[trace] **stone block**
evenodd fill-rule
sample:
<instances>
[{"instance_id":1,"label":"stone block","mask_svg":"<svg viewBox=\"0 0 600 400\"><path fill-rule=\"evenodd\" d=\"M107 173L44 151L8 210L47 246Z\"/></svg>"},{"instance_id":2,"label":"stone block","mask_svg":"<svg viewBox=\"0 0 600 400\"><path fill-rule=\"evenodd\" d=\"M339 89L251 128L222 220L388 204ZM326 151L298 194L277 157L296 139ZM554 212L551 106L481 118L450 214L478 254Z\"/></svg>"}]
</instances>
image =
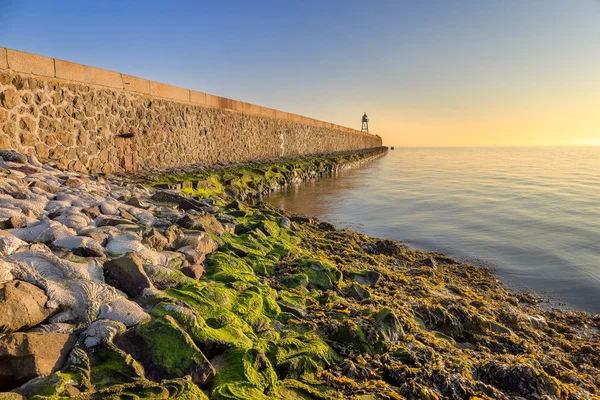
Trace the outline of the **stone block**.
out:
<instances>
[{"instance_id":1,"label":"stone block","mask_svg":"<svg viewBox=\"0 0 600 400\"><path fill-rule=\"evenodd\" d=\"M120 73L70 62L56 59L55 61L56 71L56 77L62 79L75 81L121 89L123 88L123 81Z\"/></svg>"},{"instance_id":2,"label":"stone block","mask_svg":"<svg viewBox=\"0 0 600 400\"><path fill-rule=\"evenodd\" d=\"M190 100L190 90L157 82L150 81L150 90L152 95L159 97L171 99L180 101L189 102Z\"/></svg>"},{"instance_id":3,"label":"stone block","mask_svg":"<svg viewBox=\"0 0 600 400\"><path fill-rule=\"evenodd\" d=\"M275 110L275 117L279 119L286 120L287 120L288 113L283 111Z\"/></svg>"},{"instance_id":4,"label":"stone block","mask_svg":"<svg viewBox=\"0 0 600 400\"><path fill-rule=\"evenodd\" d=\"M195 91L190 91L190 101L195 104L202 105L207 105L207 97L206 93L199 92Z\"/></svg>"},{"instance_id":5,"label":"stone block","mask_svg":"<svg viewBox=\"0 0 600 400\"><path fill-rule=\"evenodd\" d=\"M221 99L217 96L206 94L206 104L209 106L215 107L219 107L219 99Z\"/></svg>"},{"instance_id":6,"label":"stone block","mask_svg":"<svg viewBox=\"0 0 600 400\"><path fill-rule=\"evenodd\" d=\"M271 117L275 117L275 110L270 108L262 107L261 108L261 114L262 116Z\"/></svg>"},{"instance_id":7,"label":"stone block","mask_svg":"<svg viewBox=\"0 0 600 400\"><path fill-rule=\"evenodd\" d=\"M7 69L8 67L7 51L6 48L1 48L0 46L0 69Z\"/></svg>"},{"instance_id":8,"label":"stone block","mask_svg":"<svg viewBox=\"0 0 600 400\"><path fill-rule=\"evenodd\" d=\"M132 91L141 93L150 94L150 81L148 80L136 77L130 75L122 74L123 86L128 91Z\"/></svg>"},{"instance_id":9,"label":"stone block","mask_svg":"<svg viewBox=\"0 0 600 400\"><path fill-rule=\"evenodd\" d=\"M41 75L50 77L54 77L55 75L54 59L38 55L15 50L10 49L6 49L8 66L12 70L24 73L29 73L37 75Z\"/></svg>"},{"instance_id":10,"label":"stone block","mask_svg":"<svg viewBox=\"0 0 600 400\"><path fill-rule=\"evenodd\" d=\"M240 101L232 100L232 110L243 112L246 105L246 103Z\"/></svg>"},{"instance_id":11,"label":"stone block","mask_svg":"<svg viewBox=\"0 0 600 400\"><path fill-rule=\"evenodd\" d=\"M219 97L219 107L225 109L233 109L232 102L232 100L227 98L221 97Z\"/></svg>"}]
</instances>

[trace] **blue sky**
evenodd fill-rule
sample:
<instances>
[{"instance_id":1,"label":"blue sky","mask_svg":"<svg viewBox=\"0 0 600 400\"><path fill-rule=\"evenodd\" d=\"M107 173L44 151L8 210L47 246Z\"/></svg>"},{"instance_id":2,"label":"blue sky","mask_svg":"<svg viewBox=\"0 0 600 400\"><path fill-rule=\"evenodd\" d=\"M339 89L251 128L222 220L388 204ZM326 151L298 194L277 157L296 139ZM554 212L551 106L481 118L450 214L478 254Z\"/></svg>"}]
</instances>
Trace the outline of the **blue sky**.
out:
<instances>
[{"instance_id":1,"label":"blue sky","mask_svg":"<svg viewBox=\"0 0 600 400\"><path fill-rule=\"evenodd\" d=\"M600 2L593 0L495 0L333 1L230 1L226 2L180 1L32 1L0 0L0 45L95 66L359 128L363 110L370 114L372 129L389 144L416 145L593 144L600 139L600 118L591 114L600 101Z\"/></svg>"}]
</instances>

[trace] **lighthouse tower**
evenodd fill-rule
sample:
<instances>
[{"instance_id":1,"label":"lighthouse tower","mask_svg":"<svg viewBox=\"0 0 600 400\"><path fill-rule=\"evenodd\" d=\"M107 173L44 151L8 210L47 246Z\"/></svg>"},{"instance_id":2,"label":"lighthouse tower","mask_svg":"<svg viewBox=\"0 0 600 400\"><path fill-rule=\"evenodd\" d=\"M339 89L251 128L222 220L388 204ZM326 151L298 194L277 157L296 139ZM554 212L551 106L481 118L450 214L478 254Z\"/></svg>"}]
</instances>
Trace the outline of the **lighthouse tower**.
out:
<instances>
[{"instance_id":1,"label":"lighthouse tower","mask_svg":"<svg viewBox=\"0 0 600 400\"><path fill-rule=\"evenodd\" d=\"M362 124L361 131L364 132L368 133L369 132L368 123L368 118L366 112L365 112L362 118Z\"/></svg>"}]
</instances>

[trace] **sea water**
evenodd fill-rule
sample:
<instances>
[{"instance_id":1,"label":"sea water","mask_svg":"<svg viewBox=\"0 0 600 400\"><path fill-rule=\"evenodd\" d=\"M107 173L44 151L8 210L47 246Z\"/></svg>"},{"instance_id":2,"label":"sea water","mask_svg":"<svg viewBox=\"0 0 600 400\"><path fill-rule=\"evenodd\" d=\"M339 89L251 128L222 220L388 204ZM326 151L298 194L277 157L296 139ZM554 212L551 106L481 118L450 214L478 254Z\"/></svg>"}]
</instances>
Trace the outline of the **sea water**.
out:
<instances>
[{"instance_id":1,"label":"sea water","mask_svg":"<svg viewBox=\"0 0 600 400\"><path fill-rule=\"evenodd\" d=\"M600 148L590 147L530 148L398 148L358 169L349 170L277 192L267 198L271 203L290 212L312 215L333 223L337 226L354 229L375 237L390 238L402 241L410 247L428 251L438 251L473 264L490 268L512 289L535 292L544 296L550 306L564 306L578 310L600 313Z\"/></svg>"}]
</instances>

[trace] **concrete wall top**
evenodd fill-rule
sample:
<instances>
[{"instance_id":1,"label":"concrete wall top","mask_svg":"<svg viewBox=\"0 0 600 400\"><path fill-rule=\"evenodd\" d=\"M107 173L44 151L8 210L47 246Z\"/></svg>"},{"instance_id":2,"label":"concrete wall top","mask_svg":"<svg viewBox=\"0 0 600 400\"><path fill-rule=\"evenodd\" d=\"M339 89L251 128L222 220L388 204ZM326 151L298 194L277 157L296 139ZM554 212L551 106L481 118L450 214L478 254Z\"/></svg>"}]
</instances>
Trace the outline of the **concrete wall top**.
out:
<instances>
[{"instance_id":1,"label":"concrete wall top","mask_svg":"<svg viewBox=\"0 0 600 400\"><path fill-rule=\"evenodd\" d=\"M341 131L370 136L374 135L350 128L341 126L286 112L187 89L107 70L11 49L0 47L0 69L9 69L20 73L37 75L67 81L77 82L146 94L155 97L189 103L197 105L233 110L245 113L296 122L316 126L327 127Z\"/></svg>"}]
</instances>

